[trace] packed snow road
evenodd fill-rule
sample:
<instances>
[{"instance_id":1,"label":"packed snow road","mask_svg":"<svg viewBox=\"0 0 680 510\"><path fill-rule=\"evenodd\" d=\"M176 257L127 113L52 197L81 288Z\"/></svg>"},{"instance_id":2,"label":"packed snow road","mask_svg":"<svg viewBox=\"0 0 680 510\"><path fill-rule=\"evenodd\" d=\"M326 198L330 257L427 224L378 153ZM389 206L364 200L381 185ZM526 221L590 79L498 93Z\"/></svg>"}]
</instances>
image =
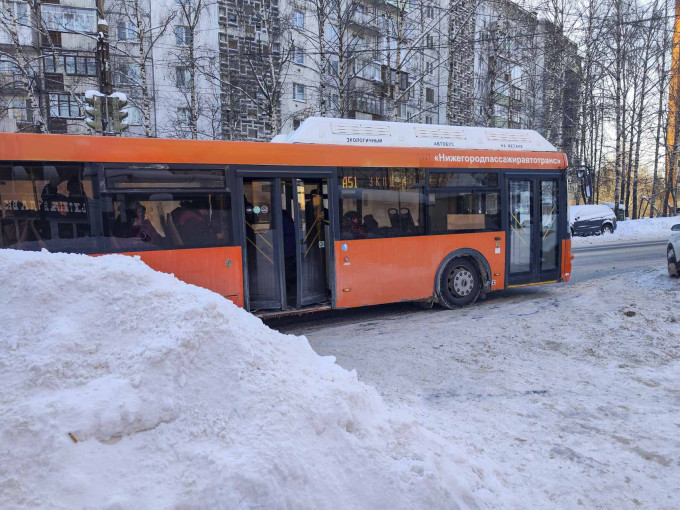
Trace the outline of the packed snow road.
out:
<instances>
[{"instance_id":1,"label":"packed snow road","mask_svg":"<svg viewBox=\"0 0 680 510\"><path fill-rule=\"evenodd\" d=\"M573 283L586 281L605 276L612 276L626 272L634 272L644 269L664 268L666 264L666 253L667 239L650 241L634 242L620 242L586 246L582 247L578 246L574 248L574 258L571 282Z\"/></svg>"},{"instance_id":2,"label":"packed snow road","mask_svg":"<svg viewBox=\"0 0 680 510\"><path fill-rule=\"evenodd\" d=\"M343 368L356 369L360 379L376 387L385 399L397 406L407 408L421 421L459 447L465 447L471 456L487 460L485 475L494 474L498 484L478 483L476 497L490 506L507 508L548 507L632 508L641 505L653 508L677 508L677 496L680 486L680 281L668 279L665 268L649 269L570 285L538 287L520 295L493 297L468 309L454 311L402 309L401 313L309 331L307 335L313 348L321 355L332 354Z\"/></svg>"},{"instance_id":3,"label":"packed snow road","mask_svg":"<svg viewBox=\"0 0 680 510\"><path fill-rule=\"evenodd\" d=\"M306 335L318 354L335 356L342 367L357 370L360 379L376 387L388 402L405 409L485 466L480 480L468 480L482 506L509 508L615 508L677 508L677 494L680 489L680 283L666 275L663 241L647 239L621 240L618 245L588 242L577 248L572 283L528 288L489 294L488 299L464 310L424 310L401 304L332 314L318 322L312 317L296 325L280 323L280 329Z\"/></svg>"}]
</instances>

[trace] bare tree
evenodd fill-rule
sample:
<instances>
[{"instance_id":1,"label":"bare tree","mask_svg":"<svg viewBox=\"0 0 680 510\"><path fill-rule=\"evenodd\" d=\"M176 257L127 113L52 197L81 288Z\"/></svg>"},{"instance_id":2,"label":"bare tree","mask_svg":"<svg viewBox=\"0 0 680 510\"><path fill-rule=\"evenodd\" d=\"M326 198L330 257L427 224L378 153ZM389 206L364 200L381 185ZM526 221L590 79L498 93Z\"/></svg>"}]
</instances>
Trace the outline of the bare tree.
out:
<instances>
[{"instance_id":1,"label":"bare tree","mask_svg":"<svg viewBox=\"0 0 680 510\"><path fill-rule=\"evenodd\" d=\"M175 83L183 98L176 121L172 128L177 136L184 136L184 126L188 126L188 136L196 140L199 136L199 118L208 117L213 110L207 104L213 94L208 85L210 76L219 75L219 56L214 48L209 47L202 43L199 30L204 23L208 27L211 10L217 3L212 0L176 0L174 14L174 34L176 42L174 49L169 52L168 71L175 79ZM204 132L202 136L210 136L210 132ZM200 90L205 84L206 92Z\"/></svg>"},{"instance_id":2,"label":"bare tree","mask_svg":"<svg viewBox=\"0 0 680 510\"><path fill-rule=\"evenodd\" d=\"M141 97L138 106L142 116L142 124L145 136L150 137L155 136L151 118L151 104L154 98L154 92L148 76L152 73L152 53L159 40L164 36L177 14L171 11L161 16L155 24L152 20L151 13L142 0L116 0L110 3L107 12L107 19L115 20L118 43L111 53L119 61L134 65L139 71L139 84L133 84L133 88L137 89ZM130 98L131 102L137 99L134 94Z\"/></svg>"},{"instance_id":3,"label":"bare tree","mask_svg":"<svg viewBox=\"0 0 680 510\"><path fill-rule=\"evenodd\" d=\"M9 40L10 50L0 49L0 59L8 63L8 67L13 71L11 82L12 88L21 90L26 96L28 100L28 108L31 113L34 129L38 133L47 132L48 128L45 116L40 104L39 96L41 71L41 59L39 50L32 45L36 30L37 24L31 17L27 8L23 14L17 12L21 4L7 0L0 0L0 33ZM8 87L11 83L5 83L2 88ZM18 74L20 78L16 79Z\"/></svg>"}]
</instances>

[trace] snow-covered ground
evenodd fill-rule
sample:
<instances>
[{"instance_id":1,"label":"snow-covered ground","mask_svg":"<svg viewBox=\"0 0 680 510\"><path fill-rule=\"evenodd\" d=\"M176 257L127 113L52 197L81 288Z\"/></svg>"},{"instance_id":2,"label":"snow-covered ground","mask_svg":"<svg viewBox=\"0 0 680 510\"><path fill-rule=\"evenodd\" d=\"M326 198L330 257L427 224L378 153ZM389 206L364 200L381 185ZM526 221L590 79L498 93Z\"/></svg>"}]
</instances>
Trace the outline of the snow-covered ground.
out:
<instances>
[{"instance_id":1,"label":"snow-covered ground","mask_svg":"<svg viewBox=\"0 0 680 510\"><path fill-rule=\"evenodd\" d=\"M222 297L147 268L141 261L123 256L96 257L0 250L0 388L0 509L13 508L452 508L477 505L473 486L494 481L493 475L473 474L483 468L460 454L455 444L445 441L402 410L387 407L377 392L334 363L334 358L317 356L304 338L280 335Z\"/></svg>"},{"instance_id":2,"label":"snow-covered ground","mask_svg":"<svg viewBox=\"0 0 680 510\"><path fill-rule=\"evenodd\" d=\"M607 235L587 236L586 237L576 236L572 238L572 244L574 247L613 243L625 242L667 240L670 234L672 226L680 223L680 216L675 217L659 218L646 218L634 220L619 221L615 232Z\"/></svg>"},{"instance_id":3,"label":"snow-covered ground","mask_svg":"<svg viewBox=\"0 0 680 510\"><path fill-rule=\"evenodd\" d=\"M398 316L316 330L306 339L277 333L221 297L151 270L140 261L124 256L97 257L0 250L0 386L0 508L385 508L676 508L680 484L680 281L667 277L665 267L575 284L552 285L490 295L489 299L465 310L417 310Z\"/></svg>"},{"instance_id":4,"label":"snow-covered ground","mask_svg":"<svg viewBox=\"0 0 680 510\"><path fill-rule=\"evenodd\" d=\"M333 353L343 367L357 370L360 379L373 384L392 405L409 408L421 421L488 467L482 475L494 473L499 483L475 487L475 498L491 508L677 508L680 491L680 280L668 278L664 267L578 284L553 285L490 295L488 300L463 310L421 310L384 320L376 319L316 330L308 335L312 345L319 354ZM474 476L468 484L478 483Z\"/></svg>"}]
</instances>

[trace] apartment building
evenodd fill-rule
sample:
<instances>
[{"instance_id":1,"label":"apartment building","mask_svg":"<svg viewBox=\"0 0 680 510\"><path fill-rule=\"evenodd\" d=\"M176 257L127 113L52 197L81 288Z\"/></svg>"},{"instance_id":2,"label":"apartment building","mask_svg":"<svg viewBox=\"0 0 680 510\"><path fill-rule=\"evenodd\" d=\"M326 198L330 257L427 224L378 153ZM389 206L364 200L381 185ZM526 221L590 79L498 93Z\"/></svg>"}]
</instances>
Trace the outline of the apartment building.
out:
<instances>
[{"instance_id":1,"label":"apartment building","mask_svg":"<svg viewBox=\"0 0 680 510\"><path fill-rule=\"evenodd\" d=\"M554 27L510 1L492 2L425 0L418 2L403 0L220 0L106 0L104 16L109 26L111 75L114 89L129 96L127 136L146 136L269 141L275 134L291 132L310 115L441 124L460 124L537 129L563 149L575 144L579 70L576 47ZM44 0L35 4L19 1L0 3L13 6L0 17L0 130L87 133L82 117L82 93L99 86L96 46L98 16L94 0Z\"/></svg>"},{"instance_id":2,"label":"apartment building","mask_svg":"<svg viewBox=\"0 0 680 510\"><path fill-rule=\"evenodd\" d=\"M0 129L4 131L48 132L61 133L87 133L82 120L81 109L84 90L97 87L96 40L96 12L94 0L63 0L63 2L36 4L23 1L3 2L0 13Z\"/></svg>"},{"instance_id":3,"label":"apartment building","mask_svg":"<svg viewBox=\"0 0 680 510\"><path fill-rule=\"evenodd\" d=\"M475 28L475 41L474 74L475 86L473 124L478 125L509 128L535 129L566 153L572 155L577 145L578 108L580 73L580 64L576 44L568 39L554 24L538 18L536 12L529 11L510 1L504 0L495 2L482 2L477 9Z\"/></svg>"}]
</instances>

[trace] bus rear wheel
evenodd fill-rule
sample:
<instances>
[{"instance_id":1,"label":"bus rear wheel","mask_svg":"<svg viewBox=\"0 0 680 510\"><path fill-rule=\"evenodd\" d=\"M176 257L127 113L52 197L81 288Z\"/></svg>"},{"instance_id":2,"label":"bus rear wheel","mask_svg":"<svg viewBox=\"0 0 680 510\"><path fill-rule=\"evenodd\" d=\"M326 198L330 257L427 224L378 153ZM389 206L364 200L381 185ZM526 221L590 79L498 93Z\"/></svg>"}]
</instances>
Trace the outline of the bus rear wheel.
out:
<instances>
[{"instance_id":1,"label":"bus rear wheel","mask_svg":"<svg viewBox=\"0 0 680 510\"><path fill-rule=\"evenodd\" d=\"M478 269L474 263L468 259L459 257L453 259L447 264L442 272L440 283L439 302L445 308L452 309L467 306L472 304L476 301L480 294L482 284Z\"/></svg>"}]
</instances>

